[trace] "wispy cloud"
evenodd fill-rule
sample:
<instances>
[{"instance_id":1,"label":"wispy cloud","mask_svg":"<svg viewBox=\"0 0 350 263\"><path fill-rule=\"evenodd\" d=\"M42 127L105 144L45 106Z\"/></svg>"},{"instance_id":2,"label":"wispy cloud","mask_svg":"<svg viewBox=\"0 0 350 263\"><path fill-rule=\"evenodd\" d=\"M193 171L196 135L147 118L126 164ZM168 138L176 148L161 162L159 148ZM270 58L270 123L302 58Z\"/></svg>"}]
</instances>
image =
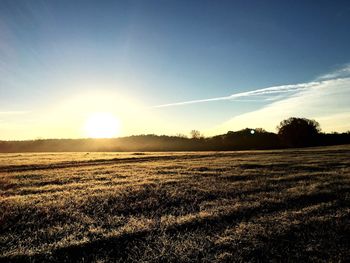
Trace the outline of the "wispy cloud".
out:
<instances>
[{"instance_id":1,"label":"wispy cloud","mask_svg":"<svg viewBox=\"0 0 350 263\"><path fill-rule=\"evenodd\" d=\"M342 68L321 76L310 82L295 84L275 86L237 93L226 96L164 104L155 106L152 108L162 108L192 104L203 103L207 103L217 101L262 101L266 103L262 108L252 111L239 114L221 124L215 124L215 127L209 127L203 131L207 134L216 134L224 132L228 130L235 130L247 127L262 127L274 131L277 124L282 120L291 116L313 118L319 121L324 131L345 131L350 130L350 106L348 102L350 95L350 63Z\"/></svg>"},{"instance_id":2,"label":"wispy cloud","mask_svg":"<svg viewBox=\"0 0 350 263\"><path fill-rule=\"evenodd\" d=\"M244 100L251 99L255 100L262 97L257 97L259 96L268 95L263 99L266 101L273 101L285 98L285 96L291 95L298 92L308 89L321 84L325 81L340 79L342 79L350 77L350 64L345 64L344 66L334 71L320 76L315 79L315 81L303 83L274 86L255 90L254 90L232 94L228 96L209 98L170 103L153 106L152 108L161 108L201 103L217 101L224 101L237 100L243 98Z\"/></svg>"},{"instance_id":3,"label":"wispy cloud","mask_svg":"<svg viewBox=\"0 0 350 263\"><path fill-rule=\"evenodd\" d=\"M234 100L242 98L247 98L266 95L273 95L271 99L276 99L276 95L278 96L282 94L289 93L293 93L308 89L314 86L318 85L323 81L318 81L314 82L303 83L287 85L274 86L255 90L244 92L236 93L228 96L211 98L205 99L193 100L173 103L165 104L154 106L154 108L161 108L174 106L178 106L190 104L194 104L207 102L218 101L227 101ZM269 101L269 98L265 99Z\"/></svg>"},{"instance_id":4,"label":"wispy cloud","mask_svg":"<svg viewBox=\"0 0 350 263\"><path fill-rule=\"evenodd\" d=\"M339 78L343 78L350 77L350 64L346 64L346 65L332 72L322 75L321 76L316 79L318 80L326 80Z\"/></svg>"},{"instance_id":5,"label":"wispy cloud","mask_svg":"<svg viewBox=\"0 0 350 263\"><path fill-rule=\"evenodd\" d=\"M274 132L275 128L280 121L289 117L304 117L314 119L320 122L322 129L327 132L338 131L346 131L350 130L350 107L348 100L350 93L350 78L337 78L335 79L321 81L316 85L311 88L303 90L292 96L287 97L281 100L274 101L257 110L252 111L237 115L216 127L211 128L204 132L208 134L216 134L226 132L229 130L236 130L248 127L261 127Z\"/></svg>"}]
</instances>

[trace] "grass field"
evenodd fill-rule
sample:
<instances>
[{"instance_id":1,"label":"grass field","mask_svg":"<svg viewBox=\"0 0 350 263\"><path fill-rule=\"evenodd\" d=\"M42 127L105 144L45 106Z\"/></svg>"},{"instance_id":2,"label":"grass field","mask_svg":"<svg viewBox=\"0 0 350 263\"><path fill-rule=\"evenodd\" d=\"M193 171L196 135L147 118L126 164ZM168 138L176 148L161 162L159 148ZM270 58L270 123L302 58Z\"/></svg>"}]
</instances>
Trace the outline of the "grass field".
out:
<instances>
[{"instance_id":1,"label":"grass field","mask_svg":"<svg viewBox=\"0 0 350 263\"><path fill-rule=\"evenodd\" d=\"M270 260L288 262L322 261L327 262L345 262L350 260L350 145L298 150L184 153L80 153L0 154L0 262L111 262L125 261L146 262L216 262L265 261Z\"/></svg>"}]
</instances>

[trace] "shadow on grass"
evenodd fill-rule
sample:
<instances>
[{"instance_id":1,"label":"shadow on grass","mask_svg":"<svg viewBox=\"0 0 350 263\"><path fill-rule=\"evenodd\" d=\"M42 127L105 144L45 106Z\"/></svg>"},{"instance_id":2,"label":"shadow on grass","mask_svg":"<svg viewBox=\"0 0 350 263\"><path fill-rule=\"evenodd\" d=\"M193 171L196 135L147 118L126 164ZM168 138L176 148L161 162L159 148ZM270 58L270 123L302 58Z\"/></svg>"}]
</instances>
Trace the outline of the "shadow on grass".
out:
<instances>
[{"instance_id":1,"label":"shadow on grass","mask_svg":"<svg viewBox=\"0 0 350 263\"><path fill-rule=\"evenodd\" d=\"M281 261L282 262L286 260L290 262L306 262L323 260L323 262L344 262L350 258L350 252L348 248L350 244L350 223L349 214L336 218L330 218L324 217L324 219L316 220L302 224L293 225L282 233L270 236L267 242L261 242L258 247L251 246L251 250L243 249L239 251L241 261L248 261L252 259L259 259L259 261L266 262L273 260ZM234 250L230 249L231 253Z\"/></svg>"},{"instance_id":2,"label":"shadow on grass","mask_svg":"<svg viewBox=\"0 0 350 263\"><path fill-rule=\"evenodd\" d=\"M216 215L200 218L196 218L195 220L175 225L171 225L165 229L155 228L148 230L124 234L120 236L95 240L87 243L65 247L54 250L49 253L36 254L31 256L23 255L4 257L0 257L0 262L88 262L105 257L115 260L127 260L128 256L134 247L140 242L145 242L148 236L156 236L163 232L177 235L182 232L194 231L199 229L205 232L219 231L225 229L228 224L237 224L243 220L247 220L256 216L265 215L279 211L299 209L312 205L327 202L339 200L341 194L345 194L350 190L345 188L333 193L317 193L309 195L303 195L276 202L269 202L263 203L258 207L245 207L238 211L234 211L221 215ZM285 243L278 243L276 236L266 242L276 242L276 246L279 244L278 248L282 254L287 245L299 238L297 234L293 234L293 229L291 232L284 234L284 238L292 240ZM271 252L263 250L257 250L246 256L250 259L259 259L262 252L267 253ZM317 221L314 226L309 225L301 226L298 233L302 233L303 226L306 231L313 231L312 229L319 226ZM328 238L327 242L331 242L337 235L328 234L326 237L321 236L320 238ZM325 228L330 223L326 223ZM269 247L263 249L269 250Z\"/></svg>"}]
</instances>

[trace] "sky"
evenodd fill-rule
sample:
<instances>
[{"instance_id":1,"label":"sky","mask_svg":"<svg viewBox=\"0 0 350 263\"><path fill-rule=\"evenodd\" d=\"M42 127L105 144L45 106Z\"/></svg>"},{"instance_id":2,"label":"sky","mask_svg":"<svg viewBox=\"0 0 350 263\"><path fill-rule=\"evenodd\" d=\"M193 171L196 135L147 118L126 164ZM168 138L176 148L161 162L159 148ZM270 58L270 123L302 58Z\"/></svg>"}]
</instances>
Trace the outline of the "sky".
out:
<instances>
[{"instance_id":1,"label":"sky","mask_svg":"<svg viewBox=\"0 0 350 263\"><path fill-rule=\"evenodd\" d=\"M113 136L124 136L140 134L187 134L194 129L199 130L206 136L225 133L230 130L259 127L275 132L279 122L288 117L305 117L317 120L325 132L342 132L350 130L350 1L257 1L172 1L168 0L150 1L88 1L0 0L0 140L18 140L44 138L82 138L94 136L90 127L97 126L107 129L119 128ZM102 122L112 122L118 120L111 127Z\"/></svg>"}]
</instances>

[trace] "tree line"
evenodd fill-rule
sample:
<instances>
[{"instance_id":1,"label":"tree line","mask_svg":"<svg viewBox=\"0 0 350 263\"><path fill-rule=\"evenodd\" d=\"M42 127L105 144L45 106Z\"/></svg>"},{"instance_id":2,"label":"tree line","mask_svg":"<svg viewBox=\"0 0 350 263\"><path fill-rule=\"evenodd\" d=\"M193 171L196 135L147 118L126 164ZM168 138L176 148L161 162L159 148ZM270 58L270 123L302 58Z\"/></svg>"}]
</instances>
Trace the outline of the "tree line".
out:
<instances>
[{"instance_id":1,"label":"tree line","mask_svg":"<svg viewBox=\"0 0 350 263\"><path fill-rule=\"evenodd\" d=\"M325 146L327 145L350 144L350 132L342 133L322 133L319 123L314 120L292 117L281 122L277 127L277 133L268 132L261 128L248 128L238 131L229 131L225 134L205 138L196 130L191 131L191 137L189 138L184 135L170 136L163 135L161 136L150 134L108 139L46 139L23 141L0 141L0 152L70 152L111 151L129 151L133 152L142 151L217 151L265 149L278 149L296 147Z\"/></svg>"}]
</instances>

